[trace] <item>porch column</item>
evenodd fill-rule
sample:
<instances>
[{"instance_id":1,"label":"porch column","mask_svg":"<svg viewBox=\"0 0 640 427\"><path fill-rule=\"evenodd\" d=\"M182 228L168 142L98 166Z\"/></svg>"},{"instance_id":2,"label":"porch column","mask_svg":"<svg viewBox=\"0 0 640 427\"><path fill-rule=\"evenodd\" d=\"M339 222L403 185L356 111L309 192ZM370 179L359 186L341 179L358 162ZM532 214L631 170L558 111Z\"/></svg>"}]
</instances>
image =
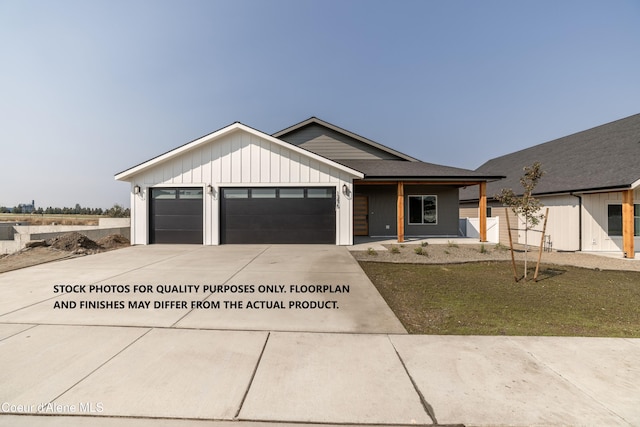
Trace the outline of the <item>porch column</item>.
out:
<instances>
[{"instance_id":1,"label":"porch column","mask_svg":"<svg viewBox=\"0 0 640 427\"><path fill-rule=\"evenodd\" d=\"M487 242L487 219L486 215L487 209L486 186L486 182L481 182L479 185L479 226L480 242Z\"/></svg>"},{"instance_id":2,"label":"porch column","mask_svg":"<svg viewBox=\"0 0 640 427\"><path fill-rule=\"evenodd\" d=\"M634 189L630 189L622 192L622 223L623 245L623 250L627 258L635 258L634 239Z\"/></svg>"},{"instance_id":3,"label":"porch column","mask_svg":"<svg viewBox=\"0 0 640 427\"><path fill-rule=\"evenodd\" d=\"M402 181L398 181L397 184L397 233L398 243L404 242L404 184Z\"/></svg>"}]
</instances>

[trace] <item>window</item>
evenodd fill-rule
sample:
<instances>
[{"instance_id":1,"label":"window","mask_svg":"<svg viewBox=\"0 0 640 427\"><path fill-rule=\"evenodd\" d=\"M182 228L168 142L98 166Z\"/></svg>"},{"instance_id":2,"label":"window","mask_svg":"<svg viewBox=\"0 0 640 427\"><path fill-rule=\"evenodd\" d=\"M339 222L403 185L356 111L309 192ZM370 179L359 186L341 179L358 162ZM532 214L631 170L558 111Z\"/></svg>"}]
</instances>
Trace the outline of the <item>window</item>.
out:
<instances>
[{"instance_id":1,"label":"window","mask_svg":"<svg viewBox=\"0 0 640 427\"><path fill-rule=\"evenodd\" d=\"M409 224L437 224L437 196L433 195L412 195L408 197Z\"/></svg>"},{"instance_id":2,"label":"window","mask_svg":"<svg viewBox=\"0 0 640 427\"><path fill-rule=\"evenodd\" d=\"M307 190L307 198L332 198L333 194L331 189L319 188L310 188L308 189Z\"/></svg>"},{"instance_id":3,"label":"window","mask_svg":"<svg viewBox=\"0 0 640 427\"><path fill-rule=\"evenodd\" d=\"M152 198L155 199L175 199L176 197L176 189L171 189L153 188L152 191Z\"/></svg>"},{"instance_id":4,"label":"window","mask_svg":"<svg viewBox=\"0 0 640 427\"><path fill-rule=\"evenodd\" d=\"M248 189L244 188L240 188L236 189L228 188L229 189L224 189L224 198L229 199L248 198Z\"/></svg>"},{"instance_id":5,"label":"window","mask_svg":"<svg viewBox=\"0 0 640 427\"><path fill-rule=\"evenodd\" d=\"M622 236L622 205L616 204L608 204L608 236ZM640 204L634 204L634 236L640 236Z\"/></svg>"},{"instance_id":6,"label":"window","mask_svg":"<svg viewBox=\"0 0 640 427\"><path fill-rule=\"evenodd\" d=\"M184 188L178 190L180 199L202 199L203 197L203 190L200 188Z\"/></svg>"},{"instance_id":7,"label":"window","mask_svg":"<svg viewBox=\"0 0 640 427\"><path fill-rule=\"evenodd\" d=\"M276 189L274 188L255 188L251 190L251 197L254 198L275 198L276 196Z\"/></svg>"},{"instance_id":8,"label":"window","mask_svg":"<svg viewBox=\"0 0 640 427\"><path fill-rule=\"evenodd\" d=\"M304 198L304 189L302 188L282 188L280 189L279 190L279 197L282 198Z\"/></svg>"}]
</instances>

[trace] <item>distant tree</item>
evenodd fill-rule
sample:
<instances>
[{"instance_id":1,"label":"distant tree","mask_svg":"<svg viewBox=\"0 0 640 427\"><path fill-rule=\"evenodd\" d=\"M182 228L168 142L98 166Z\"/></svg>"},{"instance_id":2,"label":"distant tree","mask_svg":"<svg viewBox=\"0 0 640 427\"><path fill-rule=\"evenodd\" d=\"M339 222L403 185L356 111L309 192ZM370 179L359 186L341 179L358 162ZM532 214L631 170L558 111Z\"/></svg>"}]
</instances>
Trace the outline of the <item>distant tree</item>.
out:
<instances>
[{"instance_id":1,"label":"distant tree","mask_svg":"<svg viewBox=\"0 0 640 427\"><path fill-rule=\"evenodd\" d=\"M109 217L116 218L120 218L129 217L130 215L130 209L128 208L124 209L121 205L117 204L114 204L111 208L106 211L105 214Z\"/></svg>"},{"instance_id":2,"label":"distant tree","mask_svg":"<svg viewBox=\"0 0 640 427\"><path fill-rule=\"evenodd\" d=\"M520 179L520 183L523 188L523 195L517 196L512 189L502 189L500 194L493 196L506 206L510 207L515 214L524 220L525 230L525 250L524 279L527 280L528 232L537 226L540 220L544 218L544 214L539 213L542 206L541 202L532 195L533 191L544 174L540 162L536 162L531 165L523 168L524 174Z\"/></svg>"}]
</instances>

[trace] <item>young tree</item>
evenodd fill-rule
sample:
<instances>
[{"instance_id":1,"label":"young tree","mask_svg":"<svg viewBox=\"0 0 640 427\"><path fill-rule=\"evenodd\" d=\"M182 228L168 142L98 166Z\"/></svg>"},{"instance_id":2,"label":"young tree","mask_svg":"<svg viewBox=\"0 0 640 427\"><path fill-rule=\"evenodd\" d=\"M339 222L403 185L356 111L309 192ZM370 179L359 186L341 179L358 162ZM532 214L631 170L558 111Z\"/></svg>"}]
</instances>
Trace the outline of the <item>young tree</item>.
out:
<instances>
[{"instance_id":1,"label":"young tree","mask_svg":"<svg viewBox=\"0 0 640 427\"><path fill-rule=\"evenodd\" d=\"M539 213L542 206L541 202L532 195L533 191L544 174L540 162L534 162L532 166L524 167L524 175L520 178L520 182L523 188L523 194L520 196L516 195L512 189L502 189L500 194L493 196L506 206L510 207L517 216L524 219L525 229L525 252L524 279L527 280L527 263L528 241L528 231L536 227L540 220L544 218L544 214Z\"/></svg>"}]
</instances>

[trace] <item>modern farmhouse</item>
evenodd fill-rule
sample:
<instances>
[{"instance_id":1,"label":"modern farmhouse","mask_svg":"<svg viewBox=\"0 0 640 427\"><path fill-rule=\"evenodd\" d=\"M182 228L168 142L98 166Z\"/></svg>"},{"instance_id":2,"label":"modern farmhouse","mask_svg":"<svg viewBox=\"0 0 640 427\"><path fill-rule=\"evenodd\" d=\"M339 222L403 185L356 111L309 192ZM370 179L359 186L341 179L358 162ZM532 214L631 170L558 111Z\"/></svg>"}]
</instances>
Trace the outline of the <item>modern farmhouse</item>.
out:
<instances>
[{"instance_id":1,"label":"modern farmhouse","mask_svg":"<svg viewBox=\"0 0 640 427\"><path fill-rule=\"evenodd\" d=\"M640 242L640 114L632 116L490 160L477 169L477 173L489 175L496 173L508 175L505 180L488 184L488 216L505 216L505 209L492 197L503 188L510 188L517 192L522 190L519 180L523 173L523 168L539 161L545 173L534 193L549 210L548 222L545 236L541 236L541 223L537 232L530 233L528 241L539 241L544 237L546 244L556 250L579 251L620 252L624 257L633 258ZM471 217L478 215L478 198L473 191L461 190L461 215ZM501 242L507 243L506 221L501 221ZM516 239L524 244L524 234L521 230ZM516 218L511 216L512 228L516 228L518 223Z\"/></svg>"},{"instance_id":2,"label":"modern farmhouse","mask_svg":"<svg viewBox=\"0 0 640 427\"><path fill-rule=\"evenodd\" d=\"M354 236L394 236L401 242L408 236L459 236L459 187L475 188L475 196L481 207L474 216L480 218L480 240L486 240L485 191L488 182L503 178L501 173L486 173L426 163L317 118L313 117L270 135L237 122L117 174L114 179L131 183L131 244L174 243L189 243L210 245L244 243L317 243L352 245Z\"/></svg>"}]
</instances>

